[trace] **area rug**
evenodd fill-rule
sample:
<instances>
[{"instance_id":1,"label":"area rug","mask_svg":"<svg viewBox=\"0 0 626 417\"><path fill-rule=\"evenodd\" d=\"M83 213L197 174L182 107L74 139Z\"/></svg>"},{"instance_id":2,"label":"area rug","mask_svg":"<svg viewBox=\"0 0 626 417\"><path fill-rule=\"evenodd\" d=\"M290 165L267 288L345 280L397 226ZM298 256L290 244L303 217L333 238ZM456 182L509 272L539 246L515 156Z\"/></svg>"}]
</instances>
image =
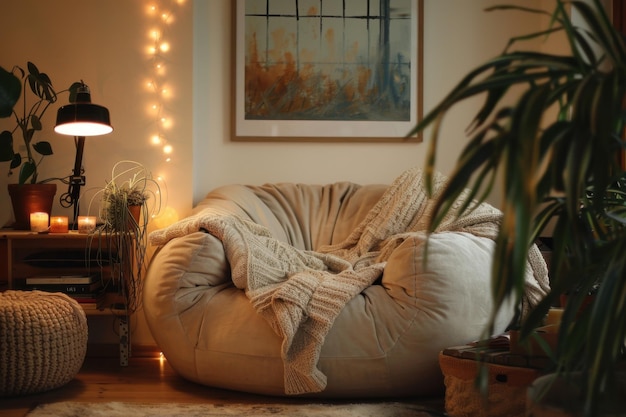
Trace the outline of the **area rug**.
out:
<instances>
[{"instance_id":1,"label":"area rug","mask_svg":"<svg viewBox=\"0 0 626 417\"><path fill-rule=\"evenodd\" d=\"M443 416L443 414L428 409L423 406L393 402L379 403L339 404L332 405L326 404L171 404L167 403L161 404L156 403L150 404L114 402L96 403L66 402L59 402L39 406L27 414L28 417L147 417L157 416L178 417L222 417L234 416L257 417L269 416L284 417L410 417L422 417Z\"/></svg>"}]
</instances>

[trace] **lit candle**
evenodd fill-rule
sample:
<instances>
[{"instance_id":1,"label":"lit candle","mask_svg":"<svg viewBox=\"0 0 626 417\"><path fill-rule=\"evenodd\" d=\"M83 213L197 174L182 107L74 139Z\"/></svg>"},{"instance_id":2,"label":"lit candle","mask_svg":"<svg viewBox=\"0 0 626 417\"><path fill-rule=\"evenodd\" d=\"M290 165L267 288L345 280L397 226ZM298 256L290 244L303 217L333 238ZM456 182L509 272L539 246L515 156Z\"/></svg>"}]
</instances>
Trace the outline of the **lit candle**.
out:
<instances>
[{"instance_id":1,"label":"lit candle","mask_svg":"<svg viewBox=\"0 0 626 417\"><path fill-rule=\"evenodd\" d=\"M67 233L68 231L68 217L66 216L52 216L50 219L50 232L53 233Z\"/></svg>"},{"instance_id":2,"label":"lit candle","mask_svg":"<svg viewBox=\"0 0 626 417\"><path fill-rule=\"evenodd\" d=\"M560 324L564 310L560 308L550 308L547 315L545 319L545 325L555 325L558 327Z\"/></svg>"},{"instance_id":3,"label":"lit candle","mask_svg":"<svg viewBox=\"0 0 626 417\"><path fill-rule=\"evenodd\" d=\"M78 216L78 229L79 233L81 233L85 234L93 232L95 230L96 222L96 217L94 216Z\"/></svg>"},{"instance_id":4,"label":"lit candle","mask_svg":"<svg viewBox=\"0 0 626 417\"><path fill-rule=\"evenodd\" d=\"M48 230L48 217L49 219L48 213L42 212L34 212L30 214L30 225L31 231L36 232L44 232Z\"/></svg>"}]
</instances>

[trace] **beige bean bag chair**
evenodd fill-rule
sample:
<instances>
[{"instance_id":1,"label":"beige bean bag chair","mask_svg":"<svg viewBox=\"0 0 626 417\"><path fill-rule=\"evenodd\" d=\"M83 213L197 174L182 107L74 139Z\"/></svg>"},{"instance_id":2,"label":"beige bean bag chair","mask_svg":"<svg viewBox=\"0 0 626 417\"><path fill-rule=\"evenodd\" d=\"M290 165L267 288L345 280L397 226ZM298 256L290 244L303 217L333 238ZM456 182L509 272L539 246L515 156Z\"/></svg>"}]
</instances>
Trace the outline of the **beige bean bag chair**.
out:
<instances>
[{"instance_id":1,"label":"beige bean bag chair","mask_svg":"<svg viewBox=\"0 0 626 417\"><path fill-rule=\"evenodd\" d=\"M144 287L144 310L151 332L172 367L185 378L209 386L269 395L304 395L322 397L384 397L440 395L443 391L443 377L438 365L438 352L444 348L464 344L485 336L486 325L493 310L490 292L490 268L499 211L483 204L470 215L459 219L451 217L428 240L427 260L425 231L432 202L423 191L421 171L415 169L406 172L390 185L362 185L344 182L321 186L286 183L257 186L231 185L210 192L190 217L150 235L152 243L159 246L151 264ZM531 303L545 290L547 272L539 251L534 251L529 263L527 301ZM511 319L513 309L499 313L495 332L502 332ZM438 176L437 187L441 187L445 179Z\"/></svg>"}]
</instances>

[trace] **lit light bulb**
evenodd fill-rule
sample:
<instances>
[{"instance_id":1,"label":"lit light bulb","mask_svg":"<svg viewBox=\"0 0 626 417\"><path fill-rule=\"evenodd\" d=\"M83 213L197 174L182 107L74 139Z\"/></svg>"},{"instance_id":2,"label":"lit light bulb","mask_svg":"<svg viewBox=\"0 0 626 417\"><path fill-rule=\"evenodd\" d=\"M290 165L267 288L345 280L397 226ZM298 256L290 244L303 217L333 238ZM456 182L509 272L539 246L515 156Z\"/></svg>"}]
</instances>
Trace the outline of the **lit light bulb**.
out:
<instances>
[{"instance_id":1,"label":"lit light bulb","mask_svg":"<svg viewBox=\"0 0 626 417\"><path fill-rule=\"evenodd\" d=\"M157 124L157 131L150 139L151 143L162 147L164 154L171 154L174 148L168 144L163 132L172 128L174 124L172 119L163 115L164 104L164 100L172 98L172 93L171 86L165 86L165 81L166 67L162 54L170 51L171 45L164 39L165 35L165 24L169 25L176 21L176 17L173 10L167 10L160 6L161 1L155 0L155 3L150 5L149 10L151 15L158 20L149 32L149 37L153 43L146 49L152 64L151 68L152 78L146 85L155 96L152 103L149 106ZM176 0L177 4L181 5L185 3L185 0ZM170 162L171 158L166 155L166 162Z\"/></svg>"},{"instance_id":2,"label":"lit light bulb","mask_svg":"<svg viewBox=\"0 0 626 417\"><path fill-rule=\"evenodd\" d=\"M157 229L166 227L178 221L179 217L178 212L173 208L169 206L165 206L158 215L155 216L155 221L154 225Z\"/></svg>"}]
</instances>

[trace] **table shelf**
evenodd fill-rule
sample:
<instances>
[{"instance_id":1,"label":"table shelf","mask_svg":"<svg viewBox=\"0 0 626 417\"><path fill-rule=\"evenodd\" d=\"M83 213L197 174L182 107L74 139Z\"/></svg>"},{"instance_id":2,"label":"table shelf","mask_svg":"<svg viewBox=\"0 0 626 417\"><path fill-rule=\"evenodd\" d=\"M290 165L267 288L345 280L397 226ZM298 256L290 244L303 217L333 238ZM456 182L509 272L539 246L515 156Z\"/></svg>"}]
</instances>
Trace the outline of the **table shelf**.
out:
<instances>
[{"instance_id":1,"label":"table shelf","mask_svg":"<svg viewBox=\"0 0 626 417\"><path fill-rule=\"evenodd\" d=\"M99 274L105 285L105 292L99 308L83 305L86 316L115 316L120 322L120 364L124 366L128 364L128 356L130 352L129 313L123 308L110 308L116 305L124 306L124 301L112 283L121 281L115 277L122 276L120 271L126 271L132 267L125 265L102 265L96 261L98 251L107 253L110 240L104 235L90 235L71 231L67 233L40 233L7 229L0 229L0 290L16 289L29 290L25 283L27 278L38 276L58 276Z\"/></svg>"}]
</instances>

